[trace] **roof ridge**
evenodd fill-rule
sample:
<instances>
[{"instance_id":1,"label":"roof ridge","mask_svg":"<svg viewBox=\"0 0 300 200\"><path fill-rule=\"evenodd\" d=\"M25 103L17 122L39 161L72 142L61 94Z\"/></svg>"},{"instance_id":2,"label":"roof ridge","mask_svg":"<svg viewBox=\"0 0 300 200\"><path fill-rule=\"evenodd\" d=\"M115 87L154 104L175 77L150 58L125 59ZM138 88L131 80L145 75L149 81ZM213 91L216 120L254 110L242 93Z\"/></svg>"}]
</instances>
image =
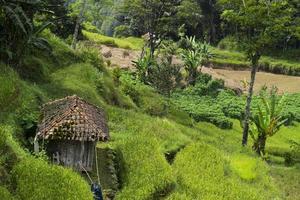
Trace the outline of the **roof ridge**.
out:
<instances>
[{"instance_id":1,"label":"roof ridge","mask_svg":"<svg viewBox=\"0 0 300 200\"><path fill-rule=\"evenodd\" d=\"M40 123L38 129L37 135L44 138L55 137L54 128L62 126L61 124L70 117L74 116L76 117L71 119L76 123L76 125L84 129L76 130L83 133L79 137L80 140L90 140L88 139L97 140L105 140L109 138L108 128L107 123L107 118L104 109L97 106L81 98L76 95L73 95L44 104L43 110L44 114L43 119Z\"/></svg>"}]
</instances>

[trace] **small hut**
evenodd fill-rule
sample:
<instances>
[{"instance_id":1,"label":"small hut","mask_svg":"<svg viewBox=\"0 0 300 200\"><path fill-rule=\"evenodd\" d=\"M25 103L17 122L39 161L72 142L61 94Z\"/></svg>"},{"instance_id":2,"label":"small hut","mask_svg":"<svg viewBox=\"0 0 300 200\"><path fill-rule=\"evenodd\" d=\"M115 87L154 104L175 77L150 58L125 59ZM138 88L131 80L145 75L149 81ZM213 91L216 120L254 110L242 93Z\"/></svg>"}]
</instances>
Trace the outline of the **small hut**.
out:
<instances>
[{"instance_id":1,"label":"small hut","mask_svg":"<svg viewBox=\"0 0 300 200\"><path fill-rule=\"evenodd\" d=\"M74 168L75 170L82 171L84 170L91 171L95 160L95 153L96 143L99 141L107 141L109 138L108 128L104 111L102 109L97 107L74 95L75 96L70 96L45 104L42 109L42 118L38 128L35 140L35 151L38 152L39 148L38 141L42 141L45 146L47 154L51 159L55 163Z\"/></svg>"}]
</instances>

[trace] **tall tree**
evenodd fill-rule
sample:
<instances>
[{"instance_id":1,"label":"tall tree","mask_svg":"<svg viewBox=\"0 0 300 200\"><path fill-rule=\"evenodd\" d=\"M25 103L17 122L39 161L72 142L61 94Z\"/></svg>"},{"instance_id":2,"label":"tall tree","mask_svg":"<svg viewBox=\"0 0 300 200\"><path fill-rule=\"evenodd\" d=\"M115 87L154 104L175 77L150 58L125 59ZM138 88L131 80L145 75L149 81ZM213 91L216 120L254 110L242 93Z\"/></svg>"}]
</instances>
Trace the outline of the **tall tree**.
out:
<instances>
[{"instance_id":1,"label":"tall tree","mask_svg":"<svg viewBox=\"0 0 300 200\"><path fill-rule=\"evenodd\" d=\"M198 4L199 4L202 11L203 17L203 18L201 21L203 31L203 35L207 41L213 44L217 42L218 34L218 30L220 26L220 15L217 4L217 0L197 0Z\"/></svg>"},{"instance_id":2,"label":"tall tree","mask_svg":"<svg viewBox=\"0 0 300 200\"><path fill-rule=\"evenodd\" d=\"M78 34L79 32L80 23L81 24L83 20L84 14L86 8L87 0L82 0L82 2L80 12L77 18L77 19L74 32L73 39L71 46L74 50L76 47Z\"/></svg>"},{"instance_id":3,"label":"tall tree","mask_svg":"<svg viewBox=\"0 0 300 200\"><path fill-rule=\"evenodd\" d=\"M179 1L175 0L125 0L123 10L128 19L127 20L131 27L140 34L149 33L149 42L150 54L152 58L154 53L157 48L161 40L167 36L167 32L169 23L172 18L176 13L175 6L179 4Z\"/></svg>"},{"instance_id":4,"label":"tall tree","mask_svg":"<svg viewBox=\"0 0 300 200\"><path fill-rule=\"evenodd\" d=\"M260 56L266 51L267 48L275 47L278 41L283 41L292 36L294 33L293 29L296 28L293 26L292 17L296 11L289 4L288 0L279 0L275 1L265 0L219 0L219 3L223 10L222 17L227 23L235 24L239 30L232 34L236 34L244 49L247 57L251 63L251 77L245 110L243 128L242 146L247 144L249 127L249 120L251 113L250 107L252 99L256 73L258 68Z\"/></svg>"}]
</instances>

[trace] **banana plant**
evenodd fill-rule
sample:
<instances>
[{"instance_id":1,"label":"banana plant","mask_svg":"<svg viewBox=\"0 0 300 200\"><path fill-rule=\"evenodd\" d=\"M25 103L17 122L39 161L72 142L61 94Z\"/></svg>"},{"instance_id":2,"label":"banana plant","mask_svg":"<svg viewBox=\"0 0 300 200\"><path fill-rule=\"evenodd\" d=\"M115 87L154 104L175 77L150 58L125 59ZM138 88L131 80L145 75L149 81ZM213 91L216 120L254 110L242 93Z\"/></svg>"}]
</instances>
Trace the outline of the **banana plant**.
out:
<instances>
[{"instance_id":1,"label":"banana plant","mask_svg":"<svg viewBox=\"0 0 300 200\"><path fill-rule=\"evenodd\" d=\"M155 65L155 61L150 55L150 53L146 52L144 56L139 58L137 61L132 61L137 71L137 78L142 81L142 82L147 83L147 78L149 71L150 67L154 65Z\"/></svg>"},{"instance_id":2,"label":"banana plant","mask_svg":"<svg viewBox=\"0 0 300 200\"><path fill-rule=\"evenodd\" d=\"M181 57L184 63L186 70L189 74L188 81L188 83L194 85L197 77L197 69L199 66L201 67L207 63L213 56L211 52L207 43L201 43L196 41L195 37L187 37L186 39L189 47L188 49L184 49L181 53Z\"/></svg>"},{"instance_id":3,"label":"banana plant","mask_svg":"<svg viewBox=\"0 0 300 200\"><path fill-rule=\"evenodd\" d=\"M19 65L24 55L28 50L37 49L51 51L51 47L46 39L39 36L42 31L51 25L51 23L47 22L39 26L36 26L33 21L33 17L35 13L40 12L46 12L43 7L43 2L39 0L0 0L0 13L2 13L0 16L0 40L1 44L0 53L0 58L6 62L13 65L15 68Z\"/></svg>"},{"instance_id":4,"label":"banana plant","mask_svg":"<svg viewBox=\"0 0 300 200\"><path fill-rule=\"evenodd\" d=\"M284 102L285 96L278 96L278 90L276 87L272 87L269 94L267 93L267 89L265 86L260 92L259 96L261 103L257 107L257 113L251 118L250 135L254 141L253 148L259 155L265 155L265 147L267 138L272 136L276 134L279 130L282 125L287 121L281 114L285 104Z\"/></svg>"}]
</instances>

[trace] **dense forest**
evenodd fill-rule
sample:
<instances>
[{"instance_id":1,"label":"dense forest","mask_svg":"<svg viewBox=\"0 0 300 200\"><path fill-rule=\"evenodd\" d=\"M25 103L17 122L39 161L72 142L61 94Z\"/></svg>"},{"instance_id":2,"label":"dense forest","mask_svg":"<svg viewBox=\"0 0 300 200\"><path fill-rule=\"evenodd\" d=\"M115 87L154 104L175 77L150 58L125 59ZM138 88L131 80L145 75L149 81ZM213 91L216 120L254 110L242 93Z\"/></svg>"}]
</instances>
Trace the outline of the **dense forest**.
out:
<instances>
[{"instance_id":1,"label":"dense forest","mask_svg":"<svg viewBox=\"0 0 300 200\"><path fill-rule=\"evenodd\" d=\"M190 200L197 199L218 200L222 199L259 200L273 199L300 200L300 0L84 0L0 0L0 198L6 200L37 200L146 199ZM76 156L75 160L69 161L70 156Z\"/></svg>"}]
</instances>

